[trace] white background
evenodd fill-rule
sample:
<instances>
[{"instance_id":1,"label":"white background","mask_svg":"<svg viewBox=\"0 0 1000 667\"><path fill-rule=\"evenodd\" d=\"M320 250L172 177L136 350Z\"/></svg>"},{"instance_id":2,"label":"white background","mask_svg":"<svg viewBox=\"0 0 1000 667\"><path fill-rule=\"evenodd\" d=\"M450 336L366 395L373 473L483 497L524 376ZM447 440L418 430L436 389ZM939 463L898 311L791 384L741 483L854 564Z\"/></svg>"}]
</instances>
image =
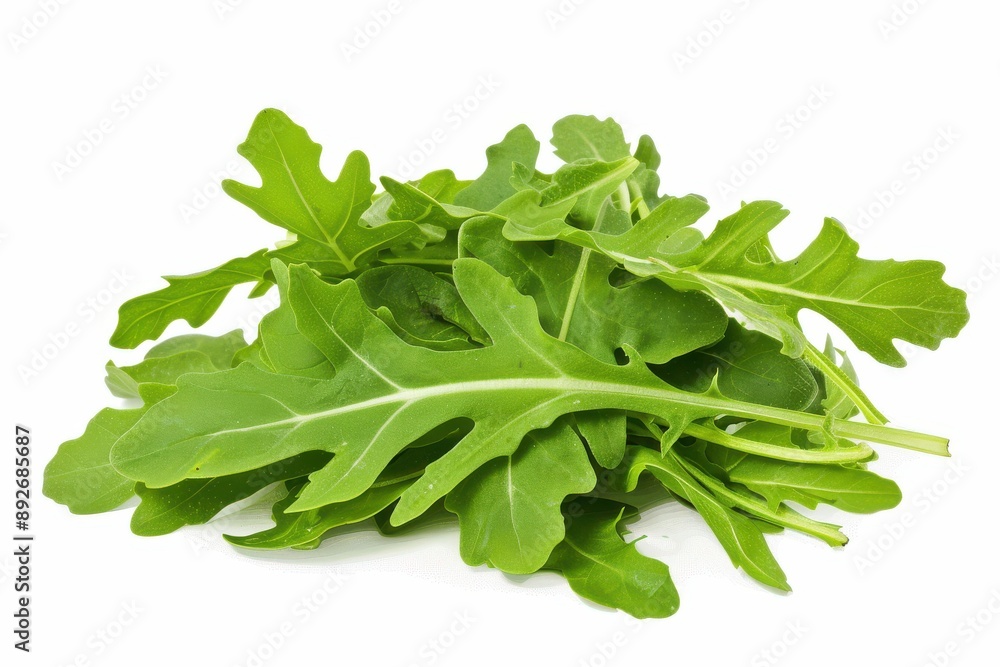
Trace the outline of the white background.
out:
<instances>
[{"instance_id":1,"label":"white background","mask_svg":"<svg viewBox=\"0 0 1000 667\"><path fill-rule=\"evenodd\" d=\"M948 264L947 280L969 289L973 320L961 336L936 352L908 351L909 367L889 370L856 353L863 384L896 425L951 436L953 460L883 450L875 469L898 479L906 498L897 510L869 517L838 516L853 541L840 551L796 534L769 538L796 591L787 597L757 586L733 569L698 517L676 506L649 513L634 530L651 535L640 548L667 561L682 595L681 611L670 619L640 623L581 601L553 574L517 580L460 562L454 528L393 542L365 534L329 542L320 551L266 560L237 554L220 540L232 521L149 540L128 533L129 510L81 518L39 496L34 511L34 651L29 657L11 649L11 557L3 546L0 595L4 664L80 665L247 665L252 651L269 657L262 664L495 665L517 663L557 665L987 665L1000 653L1000 585L994 472L1000 464L995 432L998 304L996 186L1000 5L988 1L901 3L909 13L895 14L893 0L656 2L566 1L497 3L402 1L388 25L350 58L343 48L388 1L344 3L189 0L155 4L108 0L56 3L46 19L37 0L5 0L0 18L2 86L0 261L5 289L4 430L19 422L33 429L35 484L59 443L78 434L99 407L115 404L101 382L104 361L136 359L106 345L123 300L161 287L159 275L197 272L270 243L282 235L214 188L217 171L254 183L256 175L234 153L258 109L281 107L324 145L324 168L332 175L349 149L364 148L378 173L400 174L400 163L438 126L446 133L420 170L447 166L470 178L484 167L483 149L517 123L528 122L544 142L553 121L568 113L613 115L632 139L649 132L663 151L665 191L708 195L717 218L732 212L741 199L776 198L793 211L774 241L788 257L815 236L824 215L836 216L855 230L867 258L935 258ZM24 379L18 369L70 324L79 330L34 376ZM234 298L205 330L216 334L260 316L245 302ZM57 167L106 118L112 128L78 165L60 178ZM758 169L742 165L771 138L776 149ZM735 171L754 172L728 197L719 188ZM877 194L899 180L895 201L879 210ZM458 123L448 109L462 103L477 107ZM269 636L291 629L276 652L265 647ZM5 455L0 470L8 490L13 456ZM490 76L499 87L469 100ZM806 317L807 328L822 337L823 323ZM322 601L307 613L302 597ZM184 217L183 205L204 209Z\"/></svg>"}]
</instances>

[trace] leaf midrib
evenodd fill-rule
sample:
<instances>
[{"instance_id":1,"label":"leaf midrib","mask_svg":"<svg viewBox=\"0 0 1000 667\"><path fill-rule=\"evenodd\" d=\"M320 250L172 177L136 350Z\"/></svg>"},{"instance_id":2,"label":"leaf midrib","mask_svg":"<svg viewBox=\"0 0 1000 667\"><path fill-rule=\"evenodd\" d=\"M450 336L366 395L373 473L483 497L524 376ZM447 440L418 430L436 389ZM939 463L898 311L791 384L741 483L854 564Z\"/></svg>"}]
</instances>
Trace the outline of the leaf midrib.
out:
<instances>
[{"instance_id":1,"label":"leaf midrib","mask_svg":"<svg viewBox=\"0 0 1000 667\"><path fill-rule=\"evenodd\" d=\"M499 392L508 395L513 392L546 390L571 394L619 395L705 409L709 412L765 421L777 424L814 430L823 428L827 419L822 416L682 391L668 388L657 388L563 377L543 377L539 378L509 378L458 382L418 388L404 388L399 391L313 413L302 414L294 413L293 417L250 426L197 434L193 437L211 437L237 433L244 433L284 426L298 427L308 422L397 403L410 403L443 396L485 392ZM904 446L914 438L924 440L938 440L932 437L886 427L835 419L827 426L836 435Z\"/></svg>"}]
</instances>

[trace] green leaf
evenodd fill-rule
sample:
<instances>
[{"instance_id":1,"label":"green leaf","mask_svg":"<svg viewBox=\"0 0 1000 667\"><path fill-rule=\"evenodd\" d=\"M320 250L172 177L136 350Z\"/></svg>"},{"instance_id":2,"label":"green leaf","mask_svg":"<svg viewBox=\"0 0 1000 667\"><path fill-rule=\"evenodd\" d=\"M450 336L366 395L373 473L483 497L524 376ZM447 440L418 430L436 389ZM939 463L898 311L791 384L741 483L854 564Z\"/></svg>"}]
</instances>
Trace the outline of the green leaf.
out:
<instances>
[{"instance_id":1,"label":"green leaf","mask_svg":"<svg viewBox=\"0 0 1000 667\"><path fill-rule=\"evenodd\" d=\"M459 296L453 284L419 267L401 265L372 268L358 277L357 284L364 302L401 338L409 343L439 350L469 349L475 343L485 344L489 342L487 335Z\"/></svg>"},{"instance_id":2,"label":"green leaf","mask_svg":"<svg viewBox=\"0 0 1000 667\"><path fill-rule=\"evenodd\" d=\"M711 528L735 566L742 569L758 581L782 590L790 590L785 575L775 560L759 528L749 519L721 503L702 486L670 455L663 457L652 450L642 447L630 447L622 465L623 472L626 476L625 490L635 489L638 475L647 470L670 491L690 502Z\"/></svg>"},{"instance_id":3,"label":"green leaf","mask_svg":"<svg viewBox=\"0 0 1000 667\"><path fill-rule=\"evenodd\" d=\"M320 452L309 452L284 461L280 461L258 470L218 478L185 480L169 487L156 489L148 488L141 484L136 485L136 492L141 501L130 520L133 534L144 536L154 536L167 534L187 525L204 524L229 505L249 497L276 482L303 476L320 468L329 461L330 455Z\"/></svg>"},{"instance_id":4,"label":"green leaf","mask_svg":"<svg viewBox=\"0 0 1000 667\"><path fill-rule=\"evenodd\" d=\"M613 162L630 156L630 149L620 125L610 118L600 121L594 116L571 115L557 121L553 127L553 136L551 142L556 149L555 154L565 162L570 163L580 160L591 159Z\"/></svg>"},{"instance_id":5,"label":"green leaf","mask_svg":"<svg viewBox=\"0 0 1000 667\"><path fill-rule=\"evenodd\" d=\"M220 336L214 336L199 334L188 334L173 337L156 344L145 354L145 359L161 358L188 351L199 352L207 356L215 367L221 370L232 367L235 354L247 346L243 330L236 329Z\"/></svg>"},{"instance_id":6,"label":"green leaf","mask_svg":"<svg viewBox=\"0 0 1000 667\"><path fill-rule=\"evenodd\" d=\"M599 466L610 469L619 465L624 455L627 436L627 415L625 411L605 410L599 411L582 412L573 415L573 423L580 436L587 445Z\"/></svg>"},{"instance_id":7,"label":"green leaf","mask_svg":"<svg viewBox=\"0 0 1000 667\"><path fill-rule=\"evenodd\" d=\"M613 120L609 118L602 121L593 116L570 115L560 120L554 125L552 143L556 148L556 155L568 163L578 160L593 159L609 162L628 157L631 152L621 127ZM628 178L627 194L631 204L629 210L637 210L642 218L649 214L649 209L662 202L658 192L660 180L656 172L660 164L660 157L651 138L643 134L638 143L633 157L641 163Z\"/></svg>"},{"instance_id":8,"label":"green leaf","mask_svg":"<svg viewBox=\"0 0 1000 667\"><path fill-rule=\"evenodd\" d=\"M392 197L392 203L387 212L389 219L399 221L410 221L416 224L437 226L445 230L458 229L462 223L473 217L481 215L480 210L438 202L433 196L422 191L412 184L400 182L388 177L383 176L380 180L387 193Z\"/></svg>"},{"instance_id":9,"label":"green leaf","mask_svg":"<svg viewBox=\"0 0 1000 667\"><path fill-rule=\"evenodd\" d=\"M615 363L615 350L627 346L635 348L647 363L662 363L717 341L726 329L726 315L716 303L700 294L678 292L658 280L639 280L616 286L611 284L611 277L618 264L603 255L562 242L556 242L550 255L539 243L515 243L503 238L501 232L504 222L491 218L480 218L465 224L459 237L463 253L484 260L500 273L512 279L519 292L534 298L542 327L549 334L572 343L605 363ZM538 216L566 214L550 207L536 212ZM524 206L515 204L519 211Z\"/></svg>"},{"instance_id":10,"label":"green leaf","mask_svg":"<svg viewBox=\"0 0 1000 667\"><path fill-rule=\"evenodd\" d=\"M330 362L323 354L296 326L295 317L288 299L288 268L276 260L272 260L272 270L278 285L280 301L279 306L264 316L259 326L259 336L255 344L258 350L259 361L268 369L281 374L317 378L325 378L333 375L334 369Z\"/></svg>"},{"instance_id":11,"label":"green leaf","mask_svg":"<svg viewBox=\"0 0 1000 667\"><path fill-rule=\"evenodd\" d=\"M834 382L825 382L823 396L821 404L826 413L838 418L846 419L854 416L858 411L852 396ZM829 359L835 366L837 362L837 354L839 353L842 361L839 367L851 382L856 385L858 381L858 377L853 365L845 351L834 349L832 338L828 337L824 352L824 356Z\"/></svg>"},{"instance_id":12,"label":"green leaf","mask_svg":"<svg viewBox=\"0 0 1000 667\"><path fill-rule=\"evenodd\" d=\"M392 222L374 227L363 227L360 223L362 215L371 205L375 188L371 181L369 161L363 153L356 151L349 155L337 180L330 182L320 170L321 146L311 140L307 132L278 110L266 109L257 116L246 141L239 146L239 152L255 167L262 179L261 187L253 187L230 180L223 181L223 188L230 196L251 208L267 221L291 231L300 238L296 243L279 249L273 255L287 261L317 260L322 257L325 275L349 275L367 262L381 249L403 244L423 238L418 226L409 222Z\"/></svg>"},{"instance_id":13,"label":"green leaf","mask_svg":"<svg viewBox=\"0 0 1000 667\"><path fill-rule=\"evenodd\" d=\"M710 237L693 245L685 239L674 239L670 236L694 223L708 209L702 200L691 196L667 201L630 231L615 237L581 230L549 220L545 227L534 230L509 220L506 235L515 240L559 238L602 251L641 275L655 275L676 288L704 290L728 308L752 320L756 328L783 341L786 354L799 357L809 346L796 318L799 311L806 308L826 317L845 332L859 348L883 363L901 367L905 361L893 345L895 338L936 350L942 339L955 336L969 319L963 292L942 282L944 266L932 261L862 260L857 255L858 247L839 222L827 217L820 235L794 261L752 261L748 256L789 213L775 202L755 202L745 205L737 213L719 222ZM694 231L689 229L681 236L690 238Z\"/></svg>"},{"instance_id":14,"label":"green leaf","mask_svg":"<svg viewBox=\"0 0 1000 667\"><path fill-rule=\"evenodd\" d=\"M659 195L660 179L657 173L661 163L661 157L655 146L652 138L647 135L642 135L637 143L634 157L642 163L642 167L638 168L631 178L630 187L630 193L633 199L640 201L644 212L641 208L642 217L648 216L648 211L660 205L665 198Z\"/></svg>"},{"instance_id":15,"label":"green leaf","mask_svg":"<svg viewBox=\"0 0 1000 667\"><path fill-rule=\"evenodd\" d=\"M511 184L514 163L525 165L529 170L534 170L540 147L531 130L526 125L519 125L510 131L501 142L489 147L486 152L488 166L482 175L455 197L455 204L485 211L489 211L514 194L516 190Z\"/></svg>"},{"instance_id":16,"label":"green leaf","mask_svg":"<svg viewBox=\"0 0 1000 667\"><path fill-rule=\"evenodd\" d=\"M91 420L81 437L62 443L56 455L45 468L43 488L43 494L58 503L65 505L75 514L93 514L115 509L134 495L134 481L119 474L109 462L109 452L115 441L138 421L148 408L144 407L129 410L103 409Z\"/></svg>"},{"instance_id":17,"label":"green leaf","mask_svg":"<svg viewBox=\"0 0 1000 667\"><path fill-rule=\"evenodd\" d=\"M801 411L813 403L819 390L817 383L805 362L782 355L779 342L761 333L747 330L734 320L730 320L724 337L715 344L673 360L657 370L658 375L673 385L686 390L704 392L715 382L723 394L735 399Z\"/></svg>"},{"instance_id":18,"label":"green leaf","mask_svg":"<svg viewBox=\"0 0 1000 667\"><path fill-rule=\"evenodd\" d=\"M422 447L406 451L397 460L393 461L372 485L358 497L345 501L302 512L288 512L289 508L302 488L301 484L295 486L286 497L275 505L273 515L275 527L247 536L224 536L231 543L245 548L264 549L297 548L318 546L321 539L331 530L363 521L374 516L398 500L403 491L411 485L429 463L440 455L443 450L452 445L452 441L444 441L437 446Z\"/></svg>"},{"instance_id":19,"label":"green leaf","mask_svg":"<svg viewBox=\"0 0 1000 667\"><path fill-rule=\"evenodd\" d=\"M470 565L488 564L508 573L532 573L544 565L553 549L564 538L564 521L559 507L567 496L591 491L596 483L596 477L582 442L565 420L560 420L548 428L528 433L514 454L492 459L470 475L447 495L445 508L459 516L462 559Z\"/></svg>"},{"instance_id":20,"label":"green leaf","mask_svg":"<svg viewBox=\"0 0 1000 667\"><path fill-rule=\"evenodd\" d=\"M525 181L523 171L521 178L520 189L535 189L541 194L541 206L551 207L566 203L572 203L572 215L590 228L594 226L608 197L625 185L627 179L639 166L639 162L630 156L611 162L588 159L564 165L553 174L550 181Z\"/></svg>"},{"instance_id":21,"label":"green leaf","mask_svg":"<svg viewBox=\"0 0 1000 667\"><path fill-rule=\"evenodd\" d=\"M106 366L107 376L105 382L114 395L124 398L139 398L140 385L147 383L173 384L180 375L189 372L212 372L233 367L236 353L247 346L241 330L236 330L222 336L216 337L197 334L183 335L166 340L150 349L142 362L131 366L119 367L110 361Z\"/></svg>"},{"instance_id":22,"label":"green leaf","mask_svg":"<svg viewBox=\"0 0 1000 667\"><path fill-rule=\"evenodd\" d=\"M75 514L91 514L109 511L120 506L134 495L135 482L119 473L110 463L109 454L114 443L126 432L134 426L150 407L173 391L173 387L146 384L141 390L144 406L126 410L104 408L89 423L81 437L63 443L44 470L43 494L58 503L65 505Z\"/></svg>"},{"instance_id":23,"label":"green leaf","mask_svg":"<svg viewBox=\"0 0 1000 667\"><path fill-rule=\"evenodd\" d=\"M270 267L264 250L260 250L249 256L232 260L211 270L184 276L167 276L168 287L127 301L120 308L118 325L111 338L111 345L120 348L133 348L147 340L156 340L171 322L183 319L193 327L200 327L214 314L234 286L260 280Z\"/></svg>"},{"instance_id":24,"label":"green leaf","mask_svg":"<svg viewBox=\"0 0 1000 667\"><path fill-rule=\"evenodd\" d=\"M678 447L670 453L677 462L721 503L733 509L737 509L748 515L762 532L768 532L767 527L788 528L819 538L832 546L844 546L849 540L836 525L816 521L802 515L781 503L769 504L762 497L742 486L729 480L726 474L706 456L703 444L691 447ZM741 455L726 451L724 455L737 461Z\"/></svg>"},{"instance_id":25,"label":"green leaf","mask_svg":"<svg viewBox=\"0 0 1000 667\"><path fill-rule=\"evenodd\" d=\"M725 447L730 450L786 462L832 464L852 464L869 460L874 454L873 450L865 444L843 439L829 439L824 433L821 446L812 443L806 433L783 425L763 422L752 422L744 424L733 432L721 429L712 422L687 425L685 434Z\"/></svg>"},{"instance_id":26,"label":"green leaf","mask_svg":"<svg viewBox=\"0 0 1000 667\"><path fill-rule=\"evenodd\" d=\"M628 543L621 538L625 533L624 525L637 516L637 511L630 506L606 500L594 499L591 503L582 504L580 511L566 519L566 537L553 551L545 568L560 572L578 595L603 605L620 609L637 618L665 618L675 613L679 607L679 597L666 565L655 559L642 555L636 548L634 542Z\"/></svg>"},{"instance_id":27,"label":"green leaf","mask_svg":"<svg viewBox=\"0 0 1000 667\"><path fill-rule=\"evenodd\" d=\"M820 502L848 512L871 513L895 508L901 500L901 492L896 483L864 469L849 466L780 462L752 455L726 458L723 468L730 481L741 484L764 497L772 508L785 501L793 501L814 510ZM715 456L713 448L709 448L708 457Z\"/></svg>"},{"instance_id":28,"label":"green leaf","mask_svg":"<svg viewBox=\"0 0 1000 667\"><path fill-rule=\"evenodd\" d=\"M542 332L532 300L517 293L512 284L479 260L461 259L455 263L455 282L461 296L493 341L492 346L470 350L442 352L407 345L367 309L353 280L327 285L303 267L291 267L289 297L298 327L337 369L334 378L324 380L267 373L247 363L224 373L183 375L176 395L156 406L114 445L111 457L116 468L150 487L168 486L187 478L223 476L260 467L317 447L336 455L329 465L314 474L291 511L302 511L354 498L371 485L388 463L412 441L445 422L467 418L476 426L453 450L428 467L423 477L404 493L394 515L398 524L413 519L488 460L513 454L527 432L547 426L563 414L597 409L632 410L654 415L679 431L694 420L720 414L772 421L806 429L911 446L925 446L938 440L909 432L734 401L718 395L685 393L661 382L637 359L624 366L603 364L576 348Z\"/></svg>"}]
</instances>

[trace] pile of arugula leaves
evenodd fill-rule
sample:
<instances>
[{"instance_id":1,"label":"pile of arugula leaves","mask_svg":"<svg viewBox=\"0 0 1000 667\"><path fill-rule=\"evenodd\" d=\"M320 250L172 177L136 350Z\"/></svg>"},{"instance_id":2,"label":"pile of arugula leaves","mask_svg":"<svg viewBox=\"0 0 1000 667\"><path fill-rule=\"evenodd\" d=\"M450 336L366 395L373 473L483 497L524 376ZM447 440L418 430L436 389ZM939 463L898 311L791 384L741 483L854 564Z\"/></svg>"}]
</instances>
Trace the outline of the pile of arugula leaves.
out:
<instances>
[{"instance_id":1,"label":"pile of arugula leaves","mask_svg":"<svg viewBox=\"0 0 1000 667\"><path fill-rule=\"evenodd\" d=\"M788 212L769 200L744 204L705 237L694 225L709 209L703 197L661 195L656 147L645 135L632 151L615 121L572 115L555 124L552 144L565 164L549 175L536 169L540 142L522 125L487 150L488 167L478 179L464 182L445 169L408 183L382 177L378 193L364 153L352 152L334 182L320 173L320 146L279 110L261 111L239 151L261 174L260 188L227 180L224 191L288 233L288 239L198 274L167 277L168 287L124 303L111 345L128 349L158 338L177 319L197 328L211 318L233 287L249 282L251 299L276 288L281 305L264 317L251 344L240 330L218 337L187 333L159 342L134 366L107 365L107 386L134 407L99 411L80 438L64 443L46 470L44 493L79 514L109 511L138 495L131 530L153 536L209 521L221 510L277 483L286 490L273 509L274 527L227 540L249 549L314 548L349 525L367 521L385 535L457 514L462 559L513 573L559 571L579 595L639 617L666 617L680 603L666 564L641 554L625 527L652 503L678 500L702 516L734 564L768 587L789 587L763 536L790 527L838 547L848 540L838 527L803 515L821 503L861 514L892 508L901 500L898 486L866 469L878 442L946 456L946 439L886 427L885 418L858 386L852 364L829 341L822 350L807 341L797 318L803 308L822 315L879 362L903 366L894 338L932 349L959 332L968 319L964 293L944 283L939 262L862 260L842 224L828 218L814 241L795 259L779 260L767 237Z\"/></svg>"}]
</instances>

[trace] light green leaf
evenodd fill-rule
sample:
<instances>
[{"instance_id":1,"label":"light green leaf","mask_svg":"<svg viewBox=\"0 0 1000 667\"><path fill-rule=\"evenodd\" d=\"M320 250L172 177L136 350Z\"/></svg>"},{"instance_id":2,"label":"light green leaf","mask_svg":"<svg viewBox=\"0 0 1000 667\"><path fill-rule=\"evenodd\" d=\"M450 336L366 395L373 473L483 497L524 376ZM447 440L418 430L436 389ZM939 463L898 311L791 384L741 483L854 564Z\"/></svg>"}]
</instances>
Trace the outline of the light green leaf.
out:
<instances>
[{"instance_id":1,"label":"light green leaf","mask_svg":"<svg viewBox=\"0 0 1000 667\"><path fill-rule=\"evenodd\" d=\"M410 221L419 225L431 225L447 230L457 230L462 223L471 218L483 214L478 210L439 202L433 196L422 191L412 184L400 182L385 176L380 179L387 193L392 197L392 203L387 212L389 219L396 221Z\"/></svg>"},{"instance_id":2,"label":"light green leaf","mask_svg":"<svg viewBox=\"0 0 1000 667\"><path fill-rule=\"evenodd\" d=\"M275 505L273 515L275 527L247 536L224 536L228 541L238 546L256 549L315 548L328 532L336 528L360 522L372 517L398 500L403 491L411 485L427 465L453 444L452 440L446 440L436 445L409 449L388 466L378 478L364 493L353 499L302 512L288 512L289 508L304 484L295 484L286 497Z\"/></svg>"},{"instance_id":3,"label":"light green leaf","mask_svg":"<svg viewBox=\"0 0 1000 667\"><path fill-rule=\"evenodd\" d=\"M486 152L488 166L482 175L455 197L455 204L485 211L489 211L514 194L516 190L511 184L513 170L512 165L516 163L526 166L530 170L534 170L540 147L531 130L526 125L519 125L510 131L501 142L489 147Z\"/></svg>"},{"instance_id":4,"label":"light green leaf","mask_svg":"<svg viewBox=\"0 0 1000 667\"><path fill-rule=\"evenodd\" d=\"M567 518L566 537L553 551L545 568L560 572L578 595L603 605L620 609L637 618L663 618L672 615L679 607L679 597L666 565L659 561L640 554L633 543L627 543L622 539L625 524L637 516L636 510L629 506L607 500L594 499L581 505L580 511Z\"/></svg>"},{"instance_id":5,"label":"light green leaf","mask_svg":"<svg viewBox=\"0 0 1000 667\"><path fill-rule=\"evenodd\" d=\"M445 508L459 516L462 560L471 565L487 564L509 573L532 573L544 565L553 549L564 538L564 521L559 507L567 496L591 491L596 483L596 477L582 442L565 420L559 420L550 427L528 433L514 454L492 459L470 475L447 495Z\"/></svg>"},{"instance_id":6,"label":"light green leaf","mask_svg":"<svg viewBox=\"0 0 1000 667\"><path fill-rule=\"evenodd\" d=\"M727 317L716 303L700 294L678 292L658 280L637 280L618 286L611 284L611 276L617 264L604 255L557 241L550 253L537 242L510 242L501 235L503 221L490 218L480 218L465 224L459 237L463 253L484 260L502 274L512 279L520 292L534 298L542 327L549 334L572 343L602 361L614 364L616 350L626 345L636 349L646 362L662 363L718 341L725 330ZM559 215L561 210L551 208L539 210L536 215ZM502 206L498 213L506 214Z\"/></svg>"},{"instance_id":7,"label":"light green leaf","mask_svg":"<svg viewBox=\"0 0 1000 667\"><path fill-rule=\"evenodd\" d=\"M276 482L303 476L320 468L329 461L330 455L322 452L309 452L284 461L276 462L262 469L217 478L186 480L165 488L153 489L140 484L136 485L136 492L141 501L133 514L130 528L135 535L154 536L167 534L187 525L204 524L229 505L249 497Z\"/></svg>"},{"instance_id":8,"label":"light green leaf","mask_svg":"<svg viewBox=\"0 0 1000 667\"><path fill-rule=\"evenodd\" d=\"M556 122L553 128L553 136L551 142L556 149L555 154L565 162L570 163L580 160L591 159L613 162L630 156L630 149L620 125L612 119L599 120L594 116L570 115Z\"/></svg>"},{"instance_id":9,"label":"light green leaf","mask_svg":"<svg viewBox=\"0 0 1000 667\"><path fill-rule=\"evenodd\" d=\"M146 383L173 384L177 377L187 372L212 372L233 367L236 353L247 346L241 330L235 330L227 334L216 337L197 334L183 335L166 340L150 349L142 362L131 366L119 367L110 361L106 364L107 376L105 382L114 395L124 398L139 398L139 385Z\"/></svg>"},{"instance_id":10,"label":"light green leaf","mask_svg":"<svg viewBox=\"0 0 1000 667\"><path fill-rule=\"evenodd\" d=\"M512 284L479 260L461 259L455 263L455 282L461 295L494 344L474 350L441 352L407 345L367 309L353 280L327 285L303 267L291 267L289 297L298 327L337 369L334 378L321 380L268 373L247 364L221 373L184 375L177 394L156 406L114 445L111 457L116 468L150 487L168 486L186 478L223 476L259 467L319 447L336 455L329 465L314 474L291 511L302 511L354 498L370 486L389 462L411 442L442 423L467 418L476 426L453 450L428 467L423 477L403 494L395 515L397 524L412 520L488 460L512 454L528 432L547 426L563 414L597 409L634 410L655 416L680 431L694 420L721 414L771 421L816 431L825 429L842 436L923 447L940 442L931 436L735 401L718 395L685 393L661 382L637 359L624 366L603 364L576 348L542 332L532 300L517 293Z\"/></svg>"},{"instance_id":11,"label":"light green leaf","mask_svg":"<svg viewBox=\"0 0 1000 667\"><path fill-rule=\"evenodd\" d=\"M790 590L785 575L775 560L759 528L749 519L721 503L702 486L680 465L672 455L662 456L646 447L629 447L622 466L625 476L625 490L635 489L638 475L647 470L670 491L690 502L707 523L726 551L734 565L762 583L784 590Z\"/></svg>"},{"instance_id":12,"label":"light green leaf","mask_svg":"<svg viewBox=\"0 0 1000 667\"><path fill-rule=\"evenodd\" d=\"M788 528L819 538L832 546L844 546L849 540L836 525L816 521L804 516L781 503L767 503L762 497L740 485L729 481L727 475L705 456L704 445L696 445L692 447L678 447L671 451L670 456L704 487L721 503L731 508L740 510L748 515L762 532L767 532L767 527ZM740 455L726 451L723 455L739 461Z\"/></svg>"},{"instance_id":13,"label":"light green leaf","mask_svg":"<svg viewBox=\"0 0 1000 667\"><path fill-rule=\"evenodd\" d=\"M900 367L906 363L892 343L896 338L936 350L943 338L955 336L968 320L964 292L946 285L941 279L945 267L933 261L864 260L857 257L858 247L838 222L828 217L819 236L795 260L763 263L748 260L747 253L789 214L776 202L756 202L743 206L737 213L719 222L712 235L692 247L669 236L695 222L708 209L702 200L690 196L667 201L630 231L615 237L581 230L551 221L537 231L511 220L505 232L513 240L559 238L604 252L640 275L655 275L678 289L694 289L708 292L722 304L752 320L756 328L783 341L785 352L795 357L804 353L808 345L796 319L801 308L818 312L842 329L858 347L883 363Z\"/></svg>"},{"instance_id":14,"label":"light green leaf","mask_svg":"<svg viewBox=\"0 0 1000 667\"><path fill-rule=\"evenodd\" d=\"M136 424L152 405L169 395L174 389L170 386L145 384L140 390L144 405L138 408L123 410L104 408L90 421L81 437L63 443L44 470L43 494L58 503L65 505L75 514L91 514L109 511L118 507L134 495L135 481L118 473L110 463L109 454L114 443L126 432Z\"/></svg>"},{"instance_id":15,"label":"light green leaf","mask_svg":"<svg viewBox=\"0 0 1000 667\"><path fill-rule=\"evenodd\" d=\"M192 351L200 352L208 356L214 366L220 370L232 367L234 358L237 352L246 347L244 332L240 329L236 329L220 336L212 336L200 334L189 334L172 337L154 345L145 355L145 359L149 359L167 357L181 352Z\"/></svg>"},{"instance_id":16,"label":"light green leaf","mask_svg":"<svg viewBox=\"0 0 1000 667\"><path fill-rule=\"evenodd\" d=\"M330 362L316 346L298 330L288 297L288 268L277 260L272 260L272 270L278 285L280 302L278 307L264 316L259 326L259 337L255 343L258 353L258 361L268 369L281 374L318 378L332 377L334 369Z\"/></svg>"},{"instance_id":17,"label":"light green leaf","mask_svg":"<svg viewBox=\"0 0 1000 667\"><path fill-rule=\"evenodd\" d=\"M800 463L779 462L753 455L738 456L719 461L730 481L741 484L764 497L772 508L785 501L793 501L814 510L820 502L848 512L869 513L891 509L900 503L901 493L896 483L862 468L839 465L823 465ZM719 455L715 448L710 447L707 452L710 459L716 460Z\"/></svg>"},{"instance_id":18,"label":"light green leaf","mask_svg":"<svg viewBox=\"0 0 1000 667\"><path fill-rule=\"evenodd\" d=\"M223 188L230 196L251 208L265 220L295 233L300 238L296 243L279 249L273 255L287 261L321 261L326 275L348 275L367 263L379 250L421 239L424 235L415 224L408 222L392 222L374 227L363 227L360 223L362 215L371 205L375 188L371 181L369 161L363 153L356 151L349 155L337 180L330 182L320 170L321 146L311 140L307 132L278 110L266 109L257 116L246 141L239 146L239 153L252 164L261 176L263 186L253 187L230 180L223 181Z\"/></svg>"},{"instance_id":19,"label":"light green leaf","mask_svg":"<svg viewBox=\"0 0 1000 667\"><path fill-rule=\"evenodd\" d=\"M781 343L761 333L747 330L734 320L730 320L724 337L713 345L687 354L656 370L660 376L673 385L686 390L704 392L715 382L723 394L735 399L797 410L804 409L812 404L819 390L817 383L805 362L781 354Z\"/></svg>"},{"instance_id":20,"label":"light green leaf","mask_svg":"<svg viewBox=\"0 0 1000 667\"><path fill-rule=\"evenodd\" d=\"M264 249L245 257L232 260L214 269L185 276L167 276L168 287L127 301L120 308L118 325L111 338L111 345L120 348L133 348L146 340L156 340L171 322L183 319L193 327L200 327L211 317L234 286L260 280L270 267Z\"/></svg>"},{"instance_id":21,"label":"light green leaf","mask_svg":"<svg viewBox=\"0 0 1000 667\"><path fill-rule=\"evenodd\" d=\"M358 277L357 284L363 299L390 328L406 342L439 350L469 349L474 346L473 341L483 344L489 343L488 336L462 301L453 284L421 268L403 265L372 268Z\"/></svg>"}]
</instances>

